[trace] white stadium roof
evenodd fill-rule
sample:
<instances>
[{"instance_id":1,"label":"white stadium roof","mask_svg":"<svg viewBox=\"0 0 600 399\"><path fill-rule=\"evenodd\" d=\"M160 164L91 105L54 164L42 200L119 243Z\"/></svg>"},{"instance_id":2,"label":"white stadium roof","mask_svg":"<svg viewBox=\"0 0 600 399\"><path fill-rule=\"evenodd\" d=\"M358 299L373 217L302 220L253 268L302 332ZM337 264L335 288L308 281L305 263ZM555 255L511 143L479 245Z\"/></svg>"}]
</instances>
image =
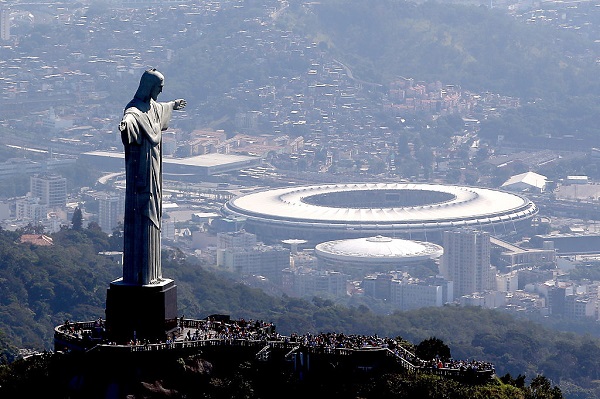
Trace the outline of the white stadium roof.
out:
<instances>
[{"instance_id":1,"label":"white stadium roof","mask_svg":"<svg viewBox=\"0 0 600 399\"><path fill-rule=\"evenodd\" d=\"M381 236L374 237L349 239L330 241L318 244L315 248L315 252L317 256L330 259L336 259L342 261L358 260L364 262L386 262L398 263L411 262L424 259L435 259L441 256L444 249L440 246L432 243L392 238Z\"/></svg>"},{"instance_id":2,"label":"white stadium roof","mask_svg":"<svg viewBox=\"0 0 600 399\"><path fill-rule=\"evenodd\" d=\"M287 220L305 220L333 222L387 223L396 222L401 223L426 221L431 222L454 221L458 222L467 219L484 219L497 217L501 215L511 216L512 213L532 212L532 203L524 197L501 191L483 188L424 184L394 183L358 183L306 186L277 189L255 192L235 198L228 203L227 208L241 216L250 216ZM440 202L414 206L359 208L315 205L307 202L307 198L334 193L346 192L349 196L354 191L365 191L363 190L407 191L432 191L449 194L450 199Z\"/></svg>"}]
</instances>

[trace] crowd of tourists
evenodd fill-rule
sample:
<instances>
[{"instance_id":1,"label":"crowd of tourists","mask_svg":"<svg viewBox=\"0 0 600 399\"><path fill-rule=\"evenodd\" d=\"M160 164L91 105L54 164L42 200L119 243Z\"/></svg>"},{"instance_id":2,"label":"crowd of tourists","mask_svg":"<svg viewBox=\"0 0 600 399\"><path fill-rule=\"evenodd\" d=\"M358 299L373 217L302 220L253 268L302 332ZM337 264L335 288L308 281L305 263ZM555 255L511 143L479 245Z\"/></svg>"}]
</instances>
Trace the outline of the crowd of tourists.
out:
<instances>
[{"instance_id":1,"label":"crowd of tourists","mask_svg":"<svg viewBox=\"0 0 600 399\"><path fill-rule=\"evenodd\" d=\"M395 348L396 344L394 340L387 338L382 338L376 335L358 335L329 332L329 333L314 334L308 333L301 335L293 334L285 338L286 342L298 343L303 346L311 348L332 349L354 349L377 348Z\"/></svg>"},{"instance_id":2,"label":"crowd of tourists","mask_svg":"<svg viewBox=\"0 0 600 399\"><path fill-rule=\"evenodd\" d=\"M275 325L261 320L232 320L227 317L216 318L212 316L202 320L185 319L183 316L177 320L177 328L166 336L166 340L158 343L161 348L169 348L178 342L188 342L214 340L225 341L243 340L250 341L259 341L280 343L292 347L301 347L307 350L326 353L347 350L389 349L397 357L417 368L468 371L493 371L495 367L491 363L473 360L468 361L458 360L443 361L438 359L425 361L417 357L413 352L408 350L395 339L373 335L361 335L330 332L317 334L306 333L301 335L294 333L288 336L283 336L276 332ZM64 324L62 330L67 333L79 338L92 332L82 330L81 323L71 323L67 320ZM141 340L134 337L127 345L138 347L147 347L150 343L145 340ZM93 323L92 331L104 329L104 322L101 318Z\"/></svg>"},{"instance_id":3,"label":"crowd of tourists","mask_svg":"<svg viewBox=\"0 0 600 399\"><path fill-rule=\"evenodd\" d=\"M281 339L280 335L276 333L274 324L264 322L261 320L247 320L243 319L235 320L216 320L210 317L204 320L191 320L180 318L177 333L178 338L182 336L184 341L208 340L212 339L227 340L237 340L241 339L248 340L276 340Z\"/></svg>"},{"instance_id":4,"label":"crowd of tourists","mask_svg":"<svg viewBox=\"0 0 600 399\"><path fill-rule=\"evenodd\" d=\"M494 370L493 364L488 362L473 360L451 360L447 362L443 362L438 359L426 363L426 367L435 368L441 368L457 370L466 371L466 370L481 371L485 371Z\"/></svg>"}]
</instances>

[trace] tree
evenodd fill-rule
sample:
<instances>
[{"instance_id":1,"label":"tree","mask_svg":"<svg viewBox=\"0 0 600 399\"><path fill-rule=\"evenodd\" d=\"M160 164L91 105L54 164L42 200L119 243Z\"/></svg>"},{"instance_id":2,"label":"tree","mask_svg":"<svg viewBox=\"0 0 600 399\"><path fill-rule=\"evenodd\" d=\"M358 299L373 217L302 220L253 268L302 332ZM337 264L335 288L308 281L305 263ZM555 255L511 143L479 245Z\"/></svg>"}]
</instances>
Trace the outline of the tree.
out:
<instances>
[{"instance_id":1,"label":"tree","mask_svg":"<svg viewBox=\"0 0 600 399\"><path fill-rule=\"evenodd\" d=\"M525 385L525 381L526 377L527 376L520 374L515 378L512 377L510 373L508 373L503 376L499 378L503 383L512 385L518 388L523 388Z\"/></svg>"},{"instance_id":2,"label":"tree","mask_svg":"<svg viewBox=\"0 0 600 399\"><path fill-rule=\"evenodd\" d=\"M123 223L119 222L117 226L113 229L112 233L109 237L109 241L110 247L111 250L120 251L124 250L123 249Z\"/></svg>"},{"instance_id":3,"label":"tree","mask_svg":"<svg viewBox=\"0 0 600 399\"><path fill-rule=\"evenodd\" d=\"M43 225L39 224L34 224L30 223L22 229L22 233L25 234L43 234L45 229Z\"/></svg>"},{"instance_id":4,"label":"tree","mask_svg":"<svg viewBox=\"0 0 600 399\"><path fill-rule=\"evenodd\" d=\"M553 387L549 379L541 375L539 375L533 379L530 385L529 390L530 391L527 396L528 399L562 399L562 392L558 386Z\"/></svg>"},{"instance_id":5,"label":"tree","mask_svg":"<svg viewBox=\"0 0 600 399\"><path fill-rule=\"evenodd\" d=\"M73 230L75 230L79 231L82 229L83 219L81 208L77 207L74 212L72 218L72 226Z\"/></svg>"},{"instance_id":6,"label":"tree","mask_svg":"<svg viewBox=\"0 0 600 399\"><path fill-rule=\"evenodd\" d=\"M461 170L456 168L451 168L453 169L449 169L446 173L446 180L448 183L455 184L459 183L461 178L462 174Z\"/></svg>"},{"instance_id":7,"label":"tree","mask_svg":"<svg viewBox=\"0 0 600 399\"><path fill-rule=\"evenodd\" d=\"M451 357L450 349L442 340L435 337L431 337L419 343L416 348L415 354L420 358L424 360L429 360L433 359L438 358L444 362L448 361Z\"/></svg>"}]
</instances>

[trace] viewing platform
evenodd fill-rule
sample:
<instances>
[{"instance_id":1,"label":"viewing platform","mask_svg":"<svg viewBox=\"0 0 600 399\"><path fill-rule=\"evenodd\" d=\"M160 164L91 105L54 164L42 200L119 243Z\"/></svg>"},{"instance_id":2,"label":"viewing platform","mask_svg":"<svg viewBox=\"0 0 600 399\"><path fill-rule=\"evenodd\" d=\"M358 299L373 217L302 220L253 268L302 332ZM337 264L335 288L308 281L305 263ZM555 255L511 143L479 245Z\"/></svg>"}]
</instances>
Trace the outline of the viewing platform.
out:
<instances>
[{"instance_id":1,"label":"viewing platform","mask_svg":"<svg viewBox=\"0 0 600 399\"><path fill-rule=\"evenodd\" d=\"M189 356L200 353L208 357L223 358L222 354L262 362L279 362L289 365L295 371L313 371L321 369L334 361L354 370L368 371L380 368L400 368L409 372L429 373L446 377L466 379L478 382L485 382L495 376L494 366L490 363L478 361L424 361L398 343L395 339L370 336L333 333L310 334L285 336L277 333L274 325L260 321L232 320L227 316L217 315L200 320L180 318L168 321L166 325L177 326L167 333L164 341L151 342L132 339L128 342L110 342L104 338L104 321L67 322L56 327L54 335L55 351L69 352L74 351L100 356L104 354L128 356L151 356L160 354L166 356Z\"/></svg>"}]
</instances>

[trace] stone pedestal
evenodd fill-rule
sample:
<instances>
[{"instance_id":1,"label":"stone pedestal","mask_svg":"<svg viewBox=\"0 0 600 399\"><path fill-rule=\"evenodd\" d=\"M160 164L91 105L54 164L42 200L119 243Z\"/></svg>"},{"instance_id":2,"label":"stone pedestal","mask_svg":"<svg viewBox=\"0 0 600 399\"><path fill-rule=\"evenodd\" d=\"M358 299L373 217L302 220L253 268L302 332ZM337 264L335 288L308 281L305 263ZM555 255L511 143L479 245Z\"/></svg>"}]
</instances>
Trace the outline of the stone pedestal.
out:
<instances>
[{"instance_id":1,"label":"stone pedestal","mask_svg":"<svg viewBox=\"0 0 600 399\"><path fill-rule=\"evenodd\" d=\"M158 284L144 285L128 285L123 283L122 278L112 282L107 290L106 311L106 330L109 339L118 343L127 342L135 338L140 339L147 339L151 341L164 341L166 332L176 327L177 313L177 287L173 280L167 279Z\"/></svg>"}]
</instances>

